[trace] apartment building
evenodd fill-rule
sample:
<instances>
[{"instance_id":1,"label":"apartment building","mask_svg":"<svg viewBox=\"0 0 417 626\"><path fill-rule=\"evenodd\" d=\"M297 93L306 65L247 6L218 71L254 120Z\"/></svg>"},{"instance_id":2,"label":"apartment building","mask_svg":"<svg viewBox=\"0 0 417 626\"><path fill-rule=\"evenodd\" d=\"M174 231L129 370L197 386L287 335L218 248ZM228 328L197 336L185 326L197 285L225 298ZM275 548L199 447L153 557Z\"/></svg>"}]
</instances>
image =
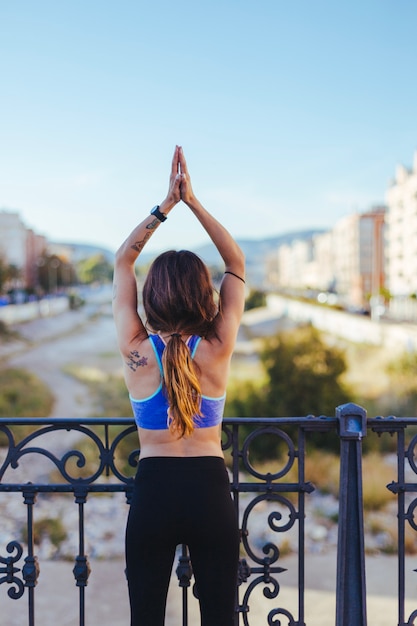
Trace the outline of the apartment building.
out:
<instances>
[{"instance_id":1,"label":"apartment building","mask_svg":"<svg viewBox=\"0 0 417 626\"><path fill-rule=\"evenodd\" d=\"M413 169L408 169L402 165L397 166L394 180L388 189L386 195L387 212L386 217L386 240L385 244L387 264L387 286L393 297L406 297L417 294L417 151L414 156Z\"/></svg>"},{"instance_id":2,"label":"apartment building","mask_svg":"<svg viewBox=\"0 0 417 626\"><path fill-rule=\"evenodd\" d=\"M367 308L370 297L378 298L385 283L384 234L385 207L377 207L367 212L348 215L337 222L333 230L333 242L334 248L333 257L336 291L344 302L355 307Z\"/></svg>"},{"instance_id":3,"label":"apartment building","mask_svg":"<svg viewBox=\"0 0 417 626\"><path fill-rule=\"evenodd\" d=\"M332 262L332 235L331 231L314 235L310 239L296 240L290 244L281 245L275 254L270 257L268 265L268 275L269 283L274 287L284 287L300 289L306 289L327 290L331 288L334 281Z\"/></svg>"},{"instance_id":4,"label":"apartment building","mask_svg":"<svg viewBox=\"0 0 417 626\"><path fill-rule=\"evenodd\" d=\"M384 225L385 207L377 207L367 212L348 215L337 222L332 230L314 236L308 240L298 240L280 247L275 255L276 265L274 272L275 286L303 290L335 291L343 305L359 308L368 308L370 297L377 298L385 283L384 238Z\"/></svg>"},{"instance_id":5,"label":"apartment building","mask_svg":"<svg viewBox=\"0 0 417 626\"><path fill-rule=\"evenodd\" d=\"M15 266L21 270L25 268L26 252L27 230L18 213L2 210L0 213L0 255L7 264Z\"/></svg>"},{"instance_id":6,"label":"apartment building","mask_svg":"<svg viewBox=\"0 0 417 626\"><path fill-rule=\"evenodd\" d=\"M278 276L279 284L284 287L298 288L305 288L305 276L306 270L313 257L312 240L296 240L289 244L283 245L278 250Z\"/></svg>"},{"instance_id":7,"label":"apartment building","mask_svg":"<svg viewBox=\"0 0 417 626\"><path fill-rule=\"evenodd\" d=\"M24 271L24 283L27 288L35 289L38 285L39 279L39 268L38 264L40 258L47 248L48 244L46 237L35 233L32 229L27 229L26 250L26 255Z\"/></svg>"},{"instance_id":8,"label":"apartment building","mask_svg":"<svg viewBox=\"0 0 417 626\"><path fill-rule=\"evenodd\" d=\"M35 287L37 280L37 260L45 249L47 244L45 237L37 234L32 230L25 226L17 212L2 210L0 213L0 257L6 264L15 266L20 271L20 284L17 286L31 287Z\"/></svg>"}]
</instances>

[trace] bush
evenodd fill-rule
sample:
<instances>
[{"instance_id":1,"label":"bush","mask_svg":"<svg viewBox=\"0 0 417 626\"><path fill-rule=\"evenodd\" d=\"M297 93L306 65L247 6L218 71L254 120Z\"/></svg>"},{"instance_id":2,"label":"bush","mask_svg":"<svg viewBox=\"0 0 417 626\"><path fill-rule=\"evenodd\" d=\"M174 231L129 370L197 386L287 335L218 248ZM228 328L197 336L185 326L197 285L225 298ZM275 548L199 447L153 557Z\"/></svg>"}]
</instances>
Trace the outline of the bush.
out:
<instances>
[{"instance_id":1,"label":"bush","mask_svg":"<svg viewBox=\"0 0 417 626\"><path fill-rule=\"evenodd\" d=\"M261 307L265 307L267 303L266 295L264 291L258 290L251 290L251 291L245 302L245 310L249 310Z\"/></svg>"},{"instance_id":2,"label":"bush","mask_svg":"<svg viewBox=\"0 0 417 626\"><path fill-rule=\"evenodd\" d=\"M67 538L67 533L63 522L58 518L43 518L35 521L33 526L34 536L34 544L39 546L44 536L48 536L52 544L57 548L59 548L60 544ZM23 541L27 544L27 525L23 529Z\"/></svg>"},{"instance_id":3,"label":"bush","mask_svg":"<svg viewBox=\"0 0 417 626\"><path fill-rule=\"evenodd\" d=\"M54 400L53 396L48 387L39 379L33 374L25 370L17 369L7 369L0 372L0 417L16 418L17 417L47 417L51 412ZM34 431L37 427L25 426L17 426L12 429L18 438L22 438ZM0 446L7 446L9 442L5 434L0 431Z\"/></svg>"},{"instance_id":4,"label":"bush","mask_svg":"<svg viewBox=\"0 0 417 626\"><path fill-rule=\"evenodd\" d=\"M29 416L33 417L48 416L52 408L54 398L48 387L36 376L32 373L22 369L7 369L1 371L0 378L0 417L24 417Z\"/></svg>"},{"instance_id":5,"label":"bush","mask_svg":"<svg viewBox=\"0 0 417 626\"><path fill-rule=\"evenodd\" d=\"M396 476L396 471L386 463L384 456L373 452L363 457L363 465L362 469L363 475L363 505L365 511L378 511L384 509L389 503L394 501L395 497L388 489L386 485L392 482Z\"/></svg>"},{"instance_id":6,"label":"bush","mask_svg":"<svg viewBox=\"0 0 417 626\"><path fill-rule=\"evenodd\" d=\"M406 352L388 365L387 370L391 380L390 393L391 413L407 415L414 415L417 408L417 384L415 375L417 364L417 354L414 352Z\"/></svg>"},{"instance_id":7,"label":"bush","mask_svg":"<svg viewBox=\"0 0 417 626\"><path fill-rule=\"evenodd\" d=\"M329 346L322 340L319 332L309 325L298 329L280 333L264 342L260 356L265 375L258 385L251 380L241 382L236 390L229 395L226 414L242 417L302 417L310 414L319 415L334 415L335 407L348 401L351 396L339 380L346 369L346 365L343 353L335 347ZM260 458L271 458L281 452L272 438L263 438L257 450L254 442L253 451ZM339 438L333 433L313 437L316 446L339 450ZM295 434L294 430L288 429L289 434ZM246 433L250 432L249 426Z\"/></svg>"}]
</instances>

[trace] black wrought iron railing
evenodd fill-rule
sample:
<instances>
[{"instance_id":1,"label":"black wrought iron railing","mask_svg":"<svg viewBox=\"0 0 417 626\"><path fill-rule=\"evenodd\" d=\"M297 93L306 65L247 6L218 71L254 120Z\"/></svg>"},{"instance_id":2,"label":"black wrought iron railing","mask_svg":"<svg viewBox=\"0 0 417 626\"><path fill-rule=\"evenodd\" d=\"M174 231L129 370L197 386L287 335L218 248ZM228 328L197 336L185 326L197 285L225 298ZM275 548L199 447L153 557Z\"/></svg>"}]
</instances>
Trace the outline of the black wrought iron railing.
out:
<instances>
[{"instance_id":1,"label":"black wrought iron railing","mask_svg":"<svg viewBox=\"0 0 417 626\"><path fill-rule=\"evenodd\" d=\"M389 433L395 438L398 458L397 479L386 487L398 498L398 626L415 624L417 609L407 617L405 613L405 526L417 531L414 515L417 504L417 467L416 458L417 434L406 444L405 429L417 426L417 418L382 418L366 419L366 411L353 403L337 407L335 417L225 419L223 429L223 446L230 471L231 492L239 515L242 545L236 601L235 625L261 626L258 617L256 624L251 621L250 605L255 592L260 590L269 603L263 623L273 625L304 626L308 621L305 611L305 544L306 500L316 487L305 478L306 443L312 433L337 433L340 439L340 468L336 595L336 626L365 626L367 622L362 483L362 438L368 434L373 436ZM70 494L77 509L77 548L73 556L74 585L79 589L79 626L86 626L87 585L94 572L90 565L85 543L85 509L89 495L124 493L129 503L138 456L136 428L131 418L46 419L40 418L14 419L0 418L0 494L21 493L21 507L25 510L24 537L16 524L15 533L0 548L0 593L6 585L9 598L26 605L27 626L38 625L35 599L39 574L42 570L42 559L36 553L37 498L39 494ZM280 549L288 533L296 538L298 603L296 610L281 603L280 582L284 571L280 559ZM182 546L176 570L182 601L182 625L188 626L188 600L193 588L192 569L186 546ZM253 449L264 437L276 439L280 446L279 462L265 465L254 461ZM259 509L263 510L265 528L270 535L263 543L250 530L252 518ZM416 478L406 483L406 471Z\"/></svg>"}]
</instances>

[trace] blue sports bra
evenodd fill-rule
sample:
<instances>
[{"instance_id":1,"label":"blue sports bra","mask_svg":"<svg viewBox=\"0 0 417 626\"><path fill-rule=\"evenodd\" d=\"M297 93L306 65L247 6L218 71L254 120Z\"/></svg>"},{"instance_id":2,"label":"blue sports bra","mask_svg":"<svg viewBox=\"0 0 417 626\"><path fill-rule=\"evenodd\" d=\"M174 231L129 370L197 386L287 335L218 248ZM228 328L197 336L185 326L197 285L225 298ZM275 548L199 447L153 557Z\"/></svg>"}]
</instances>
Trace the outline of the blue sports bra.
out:
<instances>
[{"instance_id":1,"label":"blue sports bra","mask_svg":"<svg viewBox=\"0 0 417 626\"><path fill-rule=\"evenodd\" d=\"M159 335L150 335L149 338L154 351L161 375L161 382L157 389L152 395L142 399L136 399L129 395L134 415L135 421L138 427L151 430L167 430L169 427L168 412L169 406L163 390L162 377L163 377L162 354L165 348L165 344ZM213 427L222 423L226 394L222 396L217 398L208 397L203 395L201 399L201 416L195 417L195 428ZM192 335L187 342L191 354L191 358L193 358L201 337Z\"/></svg>"}]
</instances>

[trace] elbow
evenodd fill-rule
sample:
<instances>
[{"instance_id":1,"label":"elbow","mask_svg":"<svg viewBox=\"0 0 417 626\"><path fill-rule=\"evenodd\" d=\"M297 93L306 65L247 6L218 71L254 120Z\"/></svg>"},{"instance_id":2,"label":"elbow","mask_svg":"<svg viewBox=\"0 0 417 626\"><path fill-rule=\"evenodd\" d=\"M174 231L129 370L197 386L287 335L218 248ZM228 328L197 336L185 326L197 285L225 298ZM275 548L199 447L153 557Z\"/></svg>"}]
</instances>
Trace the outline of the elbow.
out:
<instances>
[{"instance_id":1,"label":"elbow","mask_svg":"<svg viewBox=\"0 0 417 626\"><path fill-rule=\"evenodd\" d=\"M115 258L114 256L115 263L119 263L123 258L125 254L125 244L123 243L117 250L115 253Z\"/></svg>"},{"instance_id":2,"label":"elbow","mask_svg":"<svg viewBox=\"0 0 417 626\"><path fill-rule=\"evenodd\" d=\"M127 252L126 245L124 242L118 249L115 254L114 261L114 265L119 267L127 262Z\"/></svg>"},{"instance_id":3,"label":"elbow","mask_svg":"<svg viewBox=\"0 0 417 626\"><path fill-rule=\"evenodd\" d=\"M245 271L245 264L246 262L245 255L242 250L238 245L236 251L236 256L233 264L235 268L239 269L243 274Z\"/></svg>"},{"instance_id":4,"label":"elbow","mask_svg":"<svg viewBox=\"0 0 417 626\"><path fill-rule=\"evenodd\" d=\"M244 267L245 265L246 260L245 255L243 251L239 246L238 249L240 257L241 262Z\"/></svg>"}]
</instances>

